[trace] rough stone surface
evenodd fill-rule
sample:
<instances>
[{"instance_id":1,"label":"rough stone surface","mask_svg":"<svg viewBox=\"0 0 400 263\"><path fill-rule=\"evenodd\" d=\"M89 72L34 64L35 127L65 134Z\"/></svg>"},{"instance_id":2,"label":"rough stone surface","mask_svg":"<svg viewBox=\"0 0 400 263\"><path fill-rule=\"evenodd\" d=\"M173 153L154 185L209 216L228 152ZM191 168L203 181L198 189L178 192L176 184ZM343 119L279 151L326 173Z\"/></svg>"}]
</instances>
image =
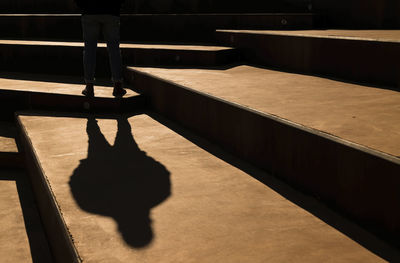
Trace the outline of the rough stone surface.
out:
<instances>
[{"instance_id":1,"label":"rough stone surface","mask_svg":"<svg viewBox=\"0 0 400 263\"><path fill-rule=\"evenodd\" d=\"M84 115L67 117L35 116L20 115L20 119L30 139L61 210L76 247L85 262L381 262L381 259L351 239L244 172L204 150L212 148L208 143L200 140L157 116L139 115L127 118L96 118ZM233 158L221 152L217 154L229 160ZM308 199L314 210L319 205ZM180 131L179 135L163 124ZM257 170L253 170L258 175L269 176ZM238 167L247 165L236 160Z\"/></svg>"},{"instance_id":2,"label":"rough stone surface","mask_svg":"<svg viewBox=\"0 0 400 263\"><path fill-rule=\"evenodd\" d=\"M250 66L244 65L223 69L176 69L132 67L134 69L184 86L202 92L212 95L257 111L275 115L293 122L322 131L352 142L395 156L400 157L400 109L399 105L400 95L398 91L352 84L324 78L282 72Z\"/></svg>"}]
</instances>

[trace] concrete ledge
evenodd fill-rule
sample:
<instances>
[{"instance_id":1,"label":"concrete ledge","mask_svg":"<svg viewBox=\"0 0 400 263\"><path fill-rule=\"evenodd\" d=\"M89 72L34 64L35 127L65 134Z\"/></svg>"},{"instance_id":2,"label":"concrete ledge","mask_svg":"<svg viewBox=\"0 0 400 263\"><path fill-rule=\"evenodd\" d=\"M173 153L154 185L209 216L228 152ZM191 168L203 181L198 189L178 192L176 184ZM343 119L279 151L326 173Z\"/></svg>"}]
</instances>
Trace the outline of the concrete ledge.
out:
<instances>
[{"instance_id":1,"label":"concrete ledge","mask_svg":"<svg viewBox=\"0 0 400 263\"><path fill-rule=\"evenodd\" d=\"M74 262L82 262L74 245L59 208L50 186L37 159L30 141L23 126L17 116L17 121L21 134L21 141L26 154L26 163L34 193L45 230L53 256L57 262L63 262L67 263Z\"/></svg>"},{"instance_id":2,"label":"concrete ledge","mask_svg":"<svg viewBox=\"0 0 400 263\"><path fill-rule=\"evenodd\" d=\"M108 112L121 112L142 109L145 104L145 98L139 95L124 98L120 99L99 97L91 98L87 98L82 95L76 95L58 94L41 92L10 90L0 90L0 98L2 114L0 116L1 119L9 120L16 110L22 110L31 109L44 110L67 111L85 111Z\"/></svg>"},{"instance_id":3,"label":"concrete ledge","mask_svg":"<svg viewBox=\"0 0 400 263\"><path fill-rule=\"evenodd\" d=\"M399 83L399 77L400 67L398 63L400 59L400 43L398 42L381 40L381 41L369 39L326 36L316 36L311 33L298 34L289 32L258 31L244 31L218 30L216 36L219 42L225 45L242 48L244 53L244 57L248 62L282 69L310 74L320 74L365 83L370 83L397 86Z\"/></svg>"},{"instance_id":4,"label":"concrete ledge","mask_svg":"<svg viewBox=\"0 0 400 263\"><path fill-rule=\"evenodd\" d=\"M21 155L18 150L17 143L16 144L17 131L15 127L11 123L5 122L0 122L0 168L22 168L24 165L23 157Z\"/></svg>"},{"instance_id":5,"label":"concrete ledge","mask_svg":"<svg viewBox=\"0 0 400 263\"><path fill-rule=\"evenodd\" d=\"M340 210L373 232L399 245L400 219L398 189L400 185L400 159L345 141L334 136L317 131L274 116L258 112L242 106L191 89L129 68L126 72L126 77L138 91L150 98L149 102L152 109L181 124L193 130L232 153L280 177L302 189L316 196L330 205Z\"/></svg>"}]
</instances>

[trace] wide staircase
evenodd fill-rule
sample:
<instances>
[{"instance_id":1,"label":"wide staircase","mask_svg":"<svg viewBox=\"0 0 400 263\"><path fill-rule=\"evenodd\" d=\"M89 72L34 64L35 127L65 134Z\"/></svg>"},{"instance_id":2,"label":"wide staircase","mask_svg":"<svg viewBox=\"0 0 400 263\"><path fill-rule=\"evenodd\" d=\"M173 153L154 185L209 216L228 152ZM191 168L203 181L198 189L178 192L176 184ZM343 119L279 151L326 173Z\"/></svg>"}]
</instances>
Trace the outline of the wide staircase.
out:
<instances>
[{"instance_id":1,"label":"wide staircase","mask_svg":"<svg viewBox=\"0 0 400 263\"><path fill-rule=\"evenodd\" d=\"M106 45L100 42L98 49L95 95L92 99L82 96L82 50L80 16L72 2L60 1L53 5L44 0L29 4L22 0L0 2L0 172L0 262L366 262L400 262L400 76L400 30L383 27L375 29L332 29L326 11L313 8L313 2L304 0L271 1L267 4L252 0L243 6L222 0L164 1L126 1L121 18L121 46L127 95L120 99L113 98Z\"/></svg>"}]
</instances>

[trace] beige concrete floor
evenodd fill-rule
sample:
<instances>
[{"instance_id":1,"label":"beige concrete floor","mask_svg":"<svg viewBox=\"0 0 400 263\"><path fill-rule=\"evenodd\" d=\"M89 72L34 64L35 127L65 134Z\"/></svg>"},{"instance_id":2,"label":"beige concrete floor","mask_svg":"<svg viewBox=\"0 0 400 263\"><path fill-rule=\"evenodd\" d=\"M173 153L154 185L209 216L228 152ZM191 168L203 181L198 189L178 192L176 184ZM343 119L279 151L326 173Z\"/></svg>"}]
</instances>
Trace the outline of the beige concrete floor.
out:
<instances>
[{"instance_id":1,"label":"beige concrete floor","mask_svg":"<svg viewBox=\"0 0 400 263\"><path fill-rule=\"evenodd\" d=\"M202 51L220 51L233 49L231 47L227 47L206 45L202 45L174 44L173 43L167 44L159 44L145 43L147 44L139 43L121 43L120 47L123 48L149 49L177 50ZM74 42L52 41L43 41L21 40L0 40L0 44L15 45L19 45L52 46L80 47L83 47L83 42ZM106 43L99 43L98 46L101 47L106 47Z\"/></svg>"},{"instance_id":2,"label":"beige concrete floor","mask_svg":"<svg viewBox=\"0 0 400 263\"><path fill-rule=\"evenodd\" d=\"M400 42L400 30L349 30L331 29L326 30L294 30L290 31L278 30L216 30L223 32L248 33L253 34L266 34L294 36L314 37L327 38L345 39L364 40L381 41L390 42Z\"/></svg>"},{"instance_id":3,"label":"beige concrete floor","mask_svg":"<svg viewBox=\"0 0 400 263\"><path fill-rule=\"evenodd\" d=\"M227 69L214 70L210 69L173 69L133 67L132 68L204 93L221 98L264 113L272 114L291 121L341 138L400 158L400 92L391 90L370 87L342 82L318 77L287 73L250 66L243 65Z\"/></svg>"},{"instance_id":4,"label":"beige concrete floor","mask_svg":"<svg viewBox=\"0 0 400 263\"><path fill-rule=\"evenodd\" d=\"M26 232L24 220L17 189L16 182L12 178L20 175L9 171L0 170L0 261L5 263L26 262L32 262L31 254L28 237Z\"/></svg>"},{"instance_id":5,"label":"beige concrete floor","mask_svg":"<svg viewBox=\"0 0 400 263\"><path fill-rule=\"evenodd\" d=\"M18 150L15 139L17 132L15 128L12 124L5 122L1 122L0 120L0 152L18 153Z\"/></svg>"},{"instance_id":6,"label":"beige concrete floor","mask_svg":"<svg viewBox=\"0 0 400 263\"><path fill-rule=\"evenodd\" d=\"M223 161L162 124L165 120L144 115L127 118L96 118L86 116L54 117L21 115L20 119L30 139L59 206L76 247L85 262L245 262L379 262L384 261L342 233L293 203L241 170ZM270 177L252 167L259 176ZM318 205L307 199L315 209ZM174 126L179 132L185 133L181 128ZM228 159L234 158L224 154Z\"/></svg>"},{"instance_id":7,"label":"beige concrete floor","mask_svg":"<svg viewBox=\"0 0 400 263\"><path fill-rule=\"evenodd\" d=\"M85 85L81 84L61 83L54 81L45 81L31 80L23 79L24 74L16 74L15 77L21 77L21 79L5 78L0 78L0 90L10 90L32 92L38 92L58 94L73 95L82 95L81 92ZM95 96L105 98L113 98L112 94L113 88L99 85L95 87ZM127 89L127 94L123 97L130 97L139 95L131 90ZM7 75L7 73L2 73L3 75Z\"/></svg>"}]
</instances>

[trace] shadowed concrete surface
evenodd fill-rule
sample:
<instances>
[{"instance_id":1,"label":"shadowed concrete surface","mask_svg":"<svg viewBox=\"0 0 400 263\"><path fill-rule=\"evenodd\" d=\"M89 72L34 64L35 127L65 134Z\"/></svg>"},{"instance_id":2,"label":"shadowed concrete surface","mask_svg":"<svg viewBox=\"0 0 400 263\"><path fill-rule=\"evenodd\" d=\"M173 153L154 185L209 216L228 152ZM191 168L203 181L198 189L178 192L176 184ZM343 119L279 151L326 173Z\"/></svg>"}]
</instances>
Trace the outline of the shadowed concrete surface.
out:
<instances>
[{"instance_id":1,"label":"shadowed concrete surface","mask_svg":"<svg viewBox=\"0 0 400 263\"><path fill-rule=\"evenodd\" d=\"M189 88L204 93L241 105L260 112L268 113L311 128L315 129L396 157L400 157L400 110L399 106L400 96L399 91L371 87L348 83L317 77L281 72L252 66L243 65L225 69L153 68L133 67L130 68Z\"/></svg>"},{"instance_id":2,"label":"shadowed concrete surface","mask_svg":"<svg viewBox=\"0 0 400 263\"><path fill-rule=\"evenodd\" d=\"M383 260L335 229L239 169L223 161L181 135L176 133L149 115L123 116L91 116L87 115L58 117L29 115L18 116L30 140L70 232L74 245L85 262L322 262L379 262Z\"/></svg>"},{"instance_id":3,"label":"shadowed concrete surface","mask_svg":"<svg viewBox=\"0 0 400 263\"><path fill-rule=\"evenodd\" d=\"M30 190L30 185L25 174L23 172L15 170L7 170L1 169L0 174L0 261L5 263L26 262L43 262L47 263L52 262L49 249L43 231L37 210L33 200L33 196Z\"/></svg>"},{"instance_id":4,"label":"shadowed concrete surface","mask_svg":"<svg viewBox=\"0 0 400 263\"><path fill-rule=\"evenodd\" d=\"M17 132L15 127L12 123L0 121L0 152L7 153L18 153L18 149L15 140Z\"/></svg>"}]
</instances>

